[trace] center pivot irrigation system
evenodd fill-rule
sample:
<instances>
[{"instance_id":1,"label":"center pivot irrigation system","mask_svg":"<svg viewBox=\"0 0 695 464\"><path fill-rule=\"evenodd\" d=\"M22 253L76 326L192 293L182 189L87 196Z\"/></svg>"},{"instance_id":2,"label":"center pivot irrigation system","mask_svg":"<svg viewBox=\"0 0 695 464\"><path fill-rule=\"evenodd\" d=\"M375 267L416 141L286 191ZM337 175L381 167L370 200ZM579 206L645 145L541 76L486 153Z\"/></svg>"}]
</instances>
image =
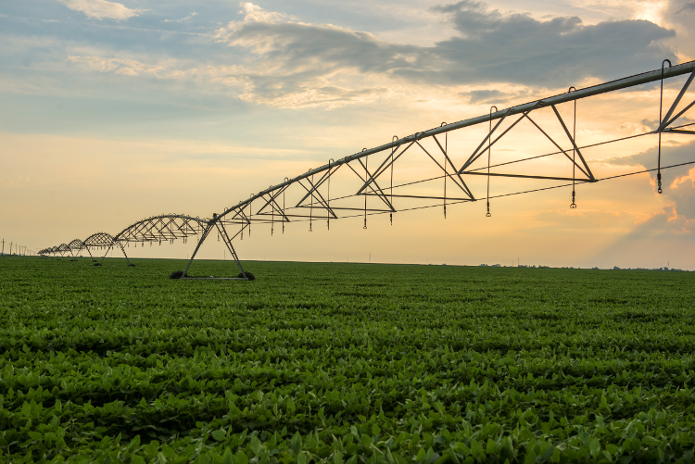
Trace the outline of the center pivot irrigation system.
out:
<instances>
[{"instance_id":1,"label":"center pivot irrigation system","mask_svg":"<svg viewBox=\"0 0 695 464\"><path fill-rule=\"evenodd\" d=\"M661 170L695 163L691 161L675 165L662 166L662 134L695 135L685 115L695 102L681 103L695 76L695 61L674 65L667 59L659 69L581 89L570 88L569 92L500 110L493 106L488 114L448 124L401 138L394 136L391 142L338 159L272 186L207 219L177 214L153 216L136 222L114 236L101 232L84 239L39 251L43 255L75 255L83 250L106 249L103 260L112 248L119 247L128 260L125 248L131 243L144 245L197 237L197 244L184 272L175 273L178 278L193 279L187 273L200 248L214 230L226 246L239 269L238 276L226 278L252 280L253 276L242 268L232 242L251 233L252 223L269 223L271 235L279 228L284 232L287 223L301 221L308 222L310 232L317 221L325 221L329 230L332 220L351 217L363 217L363 228L367 228L367 216L387 213L392 224L395 212L442 206L445 218L447 205L485 200L487 217L490 217L490 199L563 187L572 187L571 208L576 208L576 185L601 181L633 174L657 171L658 192L662 192ZM578 146L576 134L578 100L660 81L659 122L657 129ZM649 135L658 137L658 152L655 168L600 179L595 176L582 151ZM546 142L551 151L530 155L523 150L498 148L524 126ZM664 85L671 79L689 74L673 101L664 103ZM518 190L490 195L490 180L497 177L507 178L505 185L518 186ZM559 105L572 102L571 118L562 116ZM394 169L415 158L428 164ZM540 188L530 188L517 183L530 181L545 183ZM456 132L464 133L458 144L449 138ZM484 190L486 194L476 196L473 190ZM493 164L493 147L496 151Z\"/></svg>"}]
</instances>

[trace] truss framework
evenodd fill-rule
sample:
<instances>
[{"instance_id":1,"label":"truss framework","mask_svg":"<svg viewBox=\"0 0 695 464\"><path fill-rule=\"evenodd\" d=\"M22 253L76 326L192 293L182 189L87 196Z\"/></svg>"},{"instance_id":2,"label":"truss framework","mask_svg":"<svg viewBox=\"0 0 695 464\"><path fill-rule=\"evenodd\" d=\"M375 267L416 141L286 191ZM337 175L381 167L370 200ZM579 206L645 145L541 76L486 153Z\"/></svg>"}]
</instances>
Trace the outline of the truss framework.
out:
<instances>
[{"instance_id":1,"label":"truss framework","mask_svg":"<svg viewBox=\"0 0 695 464\"><path fill-rule=\"evenodd\" d=\"M184 278L200 248L212 232L216 231L235 261L240 272L239 278L248 278L231 243L238 237L243 240L245 233L250 236L253 223L270 224L271 236L279 224L284 232L287 222L308 221L310 232L316 220L325 220L329 229L331 220L361 216L367 229L367 216L387 213L392 221L394 212L443 206L445 218L447 205L477 201L483 198L483 193L476 195L471 185L478 177L486 180L487 215L490 216L490 179L505 178L568 183L573 186L571 207L575 207L575 187L577 183L592 183L601 180L595 176L583 151L596 145L579 146L576 137L576 104L578 100L652 82L661 82L663 101L663 85L666 80L688 74L687 79L677 96L663 113L661 100L658 128L636 136L659 135L658 181L661 192L661 134L695 135L690 124L675 125L676 121L695 105L695 101L680 105L695 77L695 61L674 66L666 59L659 69L581 89L570 88L569 92L500 110L493 106L488 114L437 127L401 138L394 136L391 142L335 160L254 194L208 219L176 214L153 216L134 223L113 237L105 233L94 234L83 242L79 240L40 251L46 255L78 252L83 249L106 248L107 252L117 245L126 257L125 247L164 242L198 237L196 246L184 272ZM551 152L492 163L492 150L524 124L553 147ZM457 163L461 153L454 153L449 149L448 134L467 128L487 125L487 130L475 149ZM435 174L394 183L394 170L405 160L414 157L427 162ZM554 156L563 161L570 170L561 175L515 170L522 163ZM543 110L560 130L555 136L535 115ZM558 108L562 103L574 103L572 123L562 116ZM403 207L398 203L404 200L426 202L414 207ZM600 144L617 142L623 139L604 140ZM436 187L417 190L427 183Z\"/></svg>"}]
</instances>

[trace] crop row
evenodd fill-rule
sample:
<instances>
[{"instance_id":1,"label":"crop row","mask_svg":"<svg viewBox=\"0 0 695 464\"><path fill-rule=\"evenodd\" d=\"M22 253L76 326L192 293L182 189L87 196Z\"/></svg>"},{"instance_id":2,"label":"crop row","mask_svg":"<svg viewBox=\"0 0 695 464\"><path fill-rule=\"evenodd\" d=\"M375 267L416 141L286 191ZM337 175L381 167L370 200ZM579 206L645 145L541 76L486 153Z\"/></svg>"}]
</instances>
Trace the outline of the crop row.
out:
<instances>
[{"instance_id":1,"label":"crop row","mask_svg":"<svg viewBox=\"0 0 695 464\"><path fill-rule=\"evenodd\" d=\"M389 463L480 462L691 462L695 445L695 327L695 289L690 273L661 273L449 268L436 267L315 265L311 279L304 264L254 263L272 279L238 283L167 281L168 262L143 261L135 268L94 268L75 261L25 260L28 265L2 268L0 312L4 324L0 329L0 459L12 462L144 462L259 463L272 462Z\"/></svg>"}]
</instances>

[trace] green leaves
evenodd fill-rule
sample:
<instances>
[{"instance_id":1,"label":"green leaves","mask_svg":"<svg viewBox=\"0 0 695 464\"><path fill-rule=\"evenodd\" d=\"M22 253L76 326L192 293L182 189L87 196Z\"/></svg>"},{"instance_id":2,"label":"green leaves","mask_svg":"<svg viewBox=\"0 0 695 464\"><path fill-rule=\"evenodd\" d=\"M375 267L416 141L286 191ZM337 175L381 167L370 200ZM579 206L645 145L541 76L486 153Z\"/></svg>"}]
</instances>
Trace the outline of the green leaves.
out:
<instances>
[{"instance_id":1,"label":"green leaves","mask_svg":"<svg viewBox=\"0 0 695 464\"><path fill-rule=\"evenodd\" d=\"M532 270L311 264L255 263L263 274L276 276L253 284L185 285L159 278L172 262L146 261L134 269L73 268L61 275L61 266L81 263L40 260L41 272L3 267L0 344L0 457L13 463L45 460L220 463L329 462L340 464L367 462L412 463L463 462L622 462L630 458L642 462L677 460L695 448L695 391L692 387L695 346L689 323L695 317L693 276L689 273L600 273L588 271Z\"/></svg>"},{"instance_id":2,"label":"green leaves","mask_svg":"<svg viewBox=\"0 0 695 464\"><path fill-rule=\"evenodd\" d=\"M597 459L601 453L601 445L599 440L595 438L591 438L588 445L590 454L591 454L592 458Z\"/></svg>"}]
</instances>

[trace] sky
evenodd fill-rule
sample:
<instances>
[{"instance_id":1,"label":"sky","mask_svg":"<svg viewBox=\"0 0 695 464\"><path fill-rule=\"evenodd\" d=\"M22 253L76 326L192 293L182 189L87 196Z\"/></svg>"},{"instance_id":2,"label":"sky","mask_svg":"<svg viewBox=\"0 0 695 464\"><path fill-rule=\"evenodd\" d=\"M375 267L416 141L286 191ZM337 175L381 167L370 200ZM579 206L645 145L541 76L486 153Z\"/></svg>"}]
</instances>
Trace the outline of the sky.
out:
<instances>
[{"instance_id":1,"label":"sky","mask_svg":"<svg viewBox=\"0 0 695 464\"><path fill-rule=\"evenodd\" d=\"M695 60L695 2L684 0L653 1L443 0L334 1L330 0L182 1L30 0L2 4L0 15L0 238L37 250L103 231L114 235L141 218L169 212L208 217L262 189L346 155L449 122L487 114L492 105L503 108L660 67L665 58L676 64ZM695 167L664 170L664 193L658 196L654 172L577 187L577 209L570 209L571 188L492 199L492 217L485 217L485 201L448 206L446 220L441 208L395 213L392 226L387 215L370 217L367 230L360 219L346 219L308 229L305 223L288 224L284 235L261 224L235 245L241 259L470 265L486 264L582 267L665 267L695 270ZM577 140L580 145L648 132L659 122L659 85L650 84L577 102ZM649 136L584 151L595 176L602 178L656 167L657 137ZM548 140L531 127L521 128L501 141L491 154L499 160L548 152ZM665 165L695 160L695 138L686 134L663 137L662 156ZM460 164L484 137L484 127L449 135L450 156ZM182 244L127 249L133 257L188 257L196 244ZM539 184L497 178L491 179L491 196L535 188ZM528 172L569 172L556 158L531 165ZM202 258L228 259L220 243L212 240L201 249ZM663 101L669 106L685 81L686 76L666 82ZM403 167L403 177L426 171L424 163L413 159ZM551 113L538 111L538 122L559 134ZM485 199L485 180L471 181L476 197ZM573 118L571 103L558 108L567 122ZM695 108L678 120L683 125L695 121ZM695 100L695 89L688 90L681 106Z\"/></svg>"}]
</instances>

